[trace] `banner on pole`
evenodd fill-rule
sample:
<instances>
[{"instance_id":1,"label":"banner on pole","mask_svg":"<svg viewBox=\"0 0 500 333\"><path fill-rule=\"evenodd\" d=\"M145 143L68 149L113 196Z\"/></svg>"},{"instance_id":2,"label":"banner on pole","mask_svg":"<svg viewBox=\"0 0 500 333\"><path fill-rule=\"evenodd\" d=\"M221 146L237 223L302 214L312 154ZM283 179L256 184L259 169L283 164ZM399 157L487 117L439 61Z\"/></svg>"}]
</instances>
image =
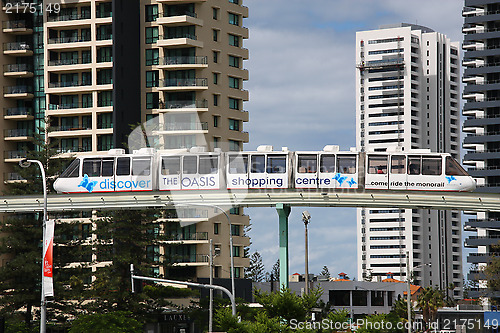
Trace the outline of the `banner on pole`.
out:
<instances>
[{"instance_id":1,"label":"banner on pole","mask_svg":"<svg viewBox=\"0 0 500 333\"><path fill-rule=\"evenodd\" d=\"M55 220L51 219L46 222L46 225L44 239L44 245L43 268L43 277L44 293L45 297L54 297L53 286L53 246L54 232Z\"/></svg>"}]
</instances>

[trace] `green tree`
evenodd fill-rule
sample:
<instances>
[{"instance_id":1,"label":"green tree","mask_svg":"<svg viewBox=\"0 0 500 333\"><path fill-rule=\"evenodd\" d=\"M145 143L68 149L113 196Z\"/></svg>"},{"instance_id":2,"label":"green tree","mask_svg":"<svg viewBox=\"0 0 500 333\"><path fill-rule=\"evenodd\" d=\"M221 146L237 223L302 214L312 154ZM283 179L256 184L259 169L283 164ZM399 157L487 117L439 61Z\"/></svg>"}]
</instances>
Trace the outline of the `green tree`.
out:
<instances>
[{"instance_id":1,"label":"green tree","mask_svg":"<svg viewBox=\"0 0 500 333\"><path fill-rule=\"evenodd\" d=\"M322 276L327 277L325 278L330 278L331 276L328 268L325 264L325 267L324 265L320 274Z\"/></svg>"},{"instance_id":2,"label":"green tree","mask_svg":"<svg viewBox=\"0 0 500 333\"><path fill-rule=\"evenodd\" d=\"M496 246L491 246L490 250L491 256L487 266L485 267L483 271L486 277L488 290L493 293L497 293L500 292L500 245L494 245ZM500 305L500 298L496 297L490 297L492 304L496 305Z\"/></svg>"},{"instance_id":3,"label":"green tree","mask_svg":"<svg viewBox=\"0 0 500 333\"><path fill-rule=\"evenodd\" d=\"M407 298L403 297L399 297L398 299L394 301L390 312L396 316L400 318L405 322L407 322L408 318L408 309ZM411 315L413 319L415 315L412 305L411 310Z\"/></svg>"},{"instance_id":4,"label":"green tree","mask_svg":"<svg viewBox=\"0 0 500 333\"><path fill-rule=\"evenodd\" d=\"M430 287L426 287L421 294L417 297L417 305L422 311L424 321L427 325L430 321L434 321L436 317L437 311L440 307L443 307L444 303L445 296L442 290L436 288Z\"/></svg>"},{"instance_id":5,"label":"green tree","mask_svg":"<svg viewBox=\"0 0 500 333\"><path fill-rule=\"evenodd\" d=\"M90 332L97 333L125 333L129 332L132 333L141 332L143 328L143 324L132 318L132 313L128 312L113 312L101 314L99 313L88 315L82 315L75 320L68 333L86 333Z\"/></svg>"},{"instance_id":6,"label":"green tree","mask_svg":"<svg viewBox=\"0 0 500 333\"><path fill-rule=\"evenodd\" d=\"M376 314L370 315L364 318L363 326L356 331L359 333L404 333L404 325L400 324L398 329L398 323L401 322L401 318L398 317L393 314L389 313L390 314Z\"/></svg>"},{"instance_id":7,"label":"green tree","mask_svg":"<svg viewBox=\"0 0 500 333\"><path fill-rule=\"evenodd\" d=\"M250 279L254 282L262 282L265 278L265 269L262 258L259 252L255 251L250 257L250 264L247 270L247 272L246 277Z\"/></svg>"}]
</instances>

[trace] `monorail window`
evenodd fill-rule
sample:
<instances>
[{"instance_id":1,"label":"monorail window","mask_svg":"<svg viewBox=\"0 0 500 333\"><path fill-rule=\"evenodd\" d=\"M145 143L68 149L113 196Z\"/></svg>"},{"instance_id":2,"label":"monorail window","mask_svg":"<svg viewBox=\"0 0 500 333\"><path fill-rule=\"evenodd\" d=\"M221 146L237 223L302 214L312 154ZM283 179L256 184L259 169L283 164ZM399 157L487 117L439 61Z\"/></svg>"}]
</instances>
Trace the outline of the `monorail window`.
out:
<instances>
[{"instance_id":1,"label":"monorail window","mask_svg":"<svg viewBox=\"0 0 500 333\"><path fill-rule=\"evenodd\" d=\"M218 157L216 156L200 156L199 159L199 173L202 174L217 174L218 172Z\"/></svg>"},{"instance_id":2,"label":"monorail window","mask_svg":"<svg viewBox=\"0 0 500 333\"><path fill-rule=\"evenodd\" d=\"M298 158L298 172L301 173L316 173L317 171L317 155L299 155Z\"/></svg>"},{"instance_id":3,"label":"monorail window","mask_svg":"<svg viewBox=\"0 0 500 333\"><path fill-rule=\"evenodd\" d=\"M102 166L101 175L104 177L112 177L114 174L114 158L103 158L102 162Z\"/></svg>"},{"instance_id":4,"label":"monorail window","mask_svg":"<svg viewBox=\"0 0 500 333\"><path fill-rule=\"evenodd\" d=\"M408 174L412 175L416 175L420 174L421 164L421 160L420 156L409 156L408 159Z\"/></svg>"},{"instance_id":5,"label":"monorail window","mask_svg":"<svg viewBox=\"0 0 500 333\"><path fill-rule=\"evenodd\" d=\"M130 175L130 158L128 157L118 157L117 160L116 171L116 175L119 176L126 176Z\"/></svg>"},{"instance_id":6,"label":"monorail window","mask_svg":"<svg viewBox=\"0 0 500 333\"><path fill-rule=\"evenodd\" d=\"M251 158L251 173L264 173L265 171L265 156L263 155L252 155Z\"/></svg>"},{"instance_id":7,"label":"monorail window","mask_svg":"<svg viewBox=\"0 0 500 333\"><path fill-rule=\"evenodd\" d=\"M335 155L323 154L320 158L320 172L325 173L334 173L335 171Z\"/></svg>"},{"instance_id":8,"label":"monorail window","mask_svg":"<svg viewBox=\"0 0 500 333\"><path fill-rule=\"evenodd\" d=\"M150 169L151 161L150 157L143 157L137 158L139 157L136 157L132 158L132 175L136 175L146 176L150 175Z\"/></svg>"},{"instance_id":9,"label":"monorail window","mask_svg":"<svg viewBox=\"0 0 500 333\"><path fill-rule=\"evenodd\" d=\"M348 174L352 174L356 173L356 157L351 155L338 155L337 158L337 164L338 167L336 172Z\"/></svg>"},{"instance_id":10,"label":"monorail window","mask_svg":"<svg viewBox=\"0 0 500 333\"><path fill-rule=\"evenodd\" d=\"M79 177L80 159L74 159L70 164L63 172L60 176L60 178L74 178Z\"/></svg>"},{"instance_id":11,"label":"monorail window","mask_svg":"<svg viewBox=\"0 0 500 333\"><path fill-rule=\"evenodd\" d=\"M368 157L368 173L371 174L387 174L387 167L388 163L387 159L387 155L371 155L369 156Z\"/></svg>"},{"instance_id":12,"label":"monorail window","mask_svg":"<svg viewBox=\"0 0 500 333\"><path fill-rule=\"evenodd\" d=\"M180 174L180 156L171 156L167 157L162 157L162 175L176 175Z\"/></svg>"},{"instance_id":13,"label":"monorail window","mask_svg":"<svg viewBox=\"0 0 500 333\"><path fill-rule=\"evenodd\" d=\"M406 157L403 155L396 155L391 157L391 173L396 174L405 174L406 172Z\"/></svg>"},{"instance_id":14,"label":"monorail window","mask_svg":"<svg viewBox=\"0 0 500 333\"><path fill-rule=\"evenodd\" d=\"M286 155L268 155L267 160L267 173L285 173L286 171Z\"/></svg>"},{"instance_id":15,"label":"monorail window","mask_svg":"<svg viewBox=\"0 0 500 333\"><path fill-rule=\"evenodd\" d=\"M247 174L248 170L248 156L246 155L233 155L229 156L229 173L232 174Z\"/></svg>"},{"instance_id":16,"label":"monorail window","mask_svg":"<svg viewBox=\"0 0 500 333\"><path fill-rule=\"evenodd\" d=\"M88 176L89 177L99 177L101 174L101 159L91 159L87 158L89 159L84 159L83 166L83 174Z\"/></svg>"},{"instance_id":17,"label":"monorail window","mask_svg":"<svg viewBox=\"0 0 500 333\"><path fill-rule=\"evenodd\" d=\"M442 173L442 159L439 155L439 157L422 157L422 174L425 175L441 175Z\"/></svg>"},{"instance_id":18,"label":"monorail window","mask_svg":"<svg viewBox=\"0 0 500 333\"><path fill-rule=\"evenodd\" d=\"M197 156L184 156L183 161L183 174L196 174L197 172Z\"/></svg>"},{"instance_id":19,"label":"monorail window","mask_svg":"<svg viewBox=\"0 0 500 333\"><path fill-rule=\"evenodd\" d=\"M447 155L446 160L446 167L445 174L448 175L467 176L467 173L457 161L453 158Z\"/></svg>"}]
</instances>

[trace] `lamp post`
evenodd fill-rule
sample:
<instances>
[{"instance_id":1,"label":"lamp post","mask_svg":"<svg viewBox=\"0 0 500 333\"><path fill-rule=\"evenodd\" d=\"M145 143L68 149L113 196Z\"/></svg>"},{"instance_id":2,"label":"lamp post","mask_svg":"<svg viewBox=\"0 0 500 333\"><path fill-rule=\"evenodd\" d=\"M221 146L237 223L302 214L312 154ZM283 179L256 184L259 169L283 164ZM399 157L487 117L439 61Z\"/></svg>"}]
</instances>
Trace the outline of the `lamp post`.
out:
<instances>
[{"instance_id":1,"label":"lamp post","mask_svg":"<svg viewBox=\"0 0 500 333\"><path fill-rule=\"evenodd\" d=\"M29 167L32 163L36 163L39 167L41 172L43 188L43 195L44 199L43 208L42 236L42 258L41 293L40 323L40 333L45 333L46 329L46 306L44 281L44 260L45 238L47 218L47 195L46 176L43 164L38 160L24 159L19 162L20 167L26 168Z\"/></svg>"},{"instance_id":2,"label":"lamp post","mask_svg":"<svg viewBox=\"0 0 500 333\"><path fill-rule=\"evenodd\" d=\"M407 302L408 322L408 333L411 333L412 329L411 310L411 295L410 278L409 251L406 251L406 260L407 290ZM431 266L431 263L427 263L429 264L424 264L413 267L414 269L417 268L427 266Z\"/></svg>"},{"instance_id":3,"label":"lamp post","mask_svg":"<svg viewBox=\"0 0 500 333\"><path fill-rule=\"evenodd\" d=\"M308 225L311 217L310 213L306 210L306 211L302 212L302 219L304 223L305 229L305 294L307 295L309 292L309 280L308 259Z\"/></svg>"}]
</instances>

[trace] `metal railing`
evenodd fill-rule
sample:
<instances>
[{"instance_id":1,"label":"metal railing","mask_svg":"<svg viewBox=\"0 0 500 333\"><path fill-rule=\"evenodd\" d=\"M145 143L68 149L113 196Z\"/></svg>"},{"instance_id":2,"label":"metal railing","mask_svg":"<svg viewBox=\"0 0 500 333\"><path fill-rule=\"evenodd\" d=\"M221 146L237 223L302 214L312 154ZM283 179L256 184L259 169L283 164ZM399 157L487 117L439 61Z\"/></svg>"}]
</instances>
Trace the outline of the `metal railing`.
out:
<instances>
[{"instance_id":1,"label":"metal railing","mask_svg":"<svg viewBox=\"0 0 500 333\"><path fill-rule=\"evenodd\" d=\"M48 22L52 22L65 21L78 20L89 19L91 18L90 11L89 13L83 14L74 14L60 15L56 15L48 16L47 18Z\"/></svg>"},{"instance_id":2,"label":"metal railing","mask_svg":"<svg viewBox=\"0 0 500 333\"><path fill-rule=\"evenodd\" d=\"M32 72L33 70L33 66L30 64L8 64L4 65L4 73L21 72Z\"/></svg>"},{"instance_id":3,"label":"metal railing","mask_svg":"<svg viewBox=\"0 0 500 333\"><path fill-rule=\"evenodd\" d=\"M63 37L49 38L48 43L51 44L70 43L83 42L87 42L91 41L91 40L90 36L73 36L71 37Z\"/></svg>"},{"instance_id":4,"label":"metal railing","mask_svg":"<svg viewBox=\"0 0 500 333\"><path fill-rule=\"evenodd\" d=\"M69 125L55 126L51 126L51 129L54 131L68 131L87 130L91 130L91 127L89 126L81 126L77 124L78 125Z\"/></svg>"},{"instance_id":5,"label":"metal railing","mask_svg":"<svg viewBox=\"0 0 500 333\"><path fill-rule=\"evenodd\" d=\"M90 147L75 146L72 146L68 147L58 147L56 150L57 153L67 153L84 152L90 151L93 149Z\"/></svg>"},{"instance_id":6,"label":"metal railing","mask_svg":"<svg viewBox=\"0 0 500 333\"><path fill-rule=\"evenodd\" d=\"M26 42L11 42L9 43L4 43L4 51L31 51L32 49L31 45Z\"/></svg>"},{"instance_id":7,"label":"metal railing","mask_svg":"<svg viewBox=\"0 0 500 333\"><path fill-rule=\"evenodd\" d=\"M5 87L4 88L4 94L20 94L33 93L33 87L31 86L7 86Z\"/></svg>"},{"instance_id":8,"label":"metal railing","mask_svg":"<svg viewBox=\"0 0 500 333\"><path fill-rule=\"evenodd\" d=\"M162 40L166 40L180 38L185 38L195 40L197 39L196 35L191 34L187 33L183 33L179 32L181 33L172 33L168 35L159 36L159 39Z\"/></svg>"},{"instance_id":9,"label":"metal railing","mask_svg":"<svg viewBox=\"0 0 500 333\"><path fill-rule=\"evenodd\" d=\"M167 255L165 256L165 260L170 263L208 263L208 255L206 254L195 254L191 255Z\"/></svg>"},{"instance_id":10,"label":"metal railing","mask_svg":"<svg viewBox=\"0 0 500 333\"><path fill-rule=\"evenodd\" d=\"M49 88L54 88L73 87L86 86L91 85L91 82L81 81L60 81L58 82L49 82Z\"/></svg>"},{"instance_id":11,"label":"metal railing","mask_svg":"<svg viewBox=\"0 0 500 333\"><path fill-rule=\"evenodd\" d=\"M177 12L167 13L159 13L159 17L167 17L184 16L188 16L196 18L197 16L197 14L193 12L187 11L175 11Z\"/></svg>"},{"instance_id":12,"label":"metal railing","mask_svg":"<svg viewBox=\"0 0 500 333\"><path fill-rule=\"evenodd\" d=\"M113 128L113 123L111 122L98 122L97 124L97 128L100 129L106 129Z\"/></svg>"},{"instance_id":13,"label":"metal railing","mask_svg":"<svg viewBox=\"0 0 500 333\"><path fill-rule=\"evenodd\" d=\"M208 240L208 232L197 232L193 233L185 234L181 233L177 233L169 234L167 237L167 241L191 241Z\"/></svg>"},{"instance_id":14,"label":"metal railing","mask_svg":"<svg viewBox=\"0 0 500 333\"><path fill-rule=\"evenodd\" d=\"M3 29L31 29L31 27L27 25L26 21L24 20L17 20L13 21L4 21L2 27L3 25Z\"/></svg>"},{"instance_id":15,"label":"metal railing","mask_svg":"<svg viewBox=\"0 0 500 333\"><path fill-rule=\"evenodd\" d=\"M92 103L86 104L88 103L82 104L84 103L71 103L67 104L49 104L49 110L69 109L82 108L90 108L92 107Z\"/></svg>"},{"instance_id":16,"label":"metal railing","mask_svg":"<svg viewBox=\"0 0 500 333\"><path fill-rule=\"evenodd\" d=\"M8 108L4 109L4 115L7 116L21 116L32 115L33 111L33 109L29 107L17 107L13 108Z\"/></svg>"},{"instance_id":17,"label":"metal railing","mask_svg":"<svg viewBox=\"0 0 500 333\"><path fill-rule=\"evenodd\" d=\"M170 123L164 124L163 128L161 128L165 131L170 131L189 130L208 130L208 124L207 122L195 123L180 123L176 122L174 123Z\"/></svg>"},{"instance_id":18,"label":"metal railing","mask_svg":"<svg viewBox=\"0 0 500 333\"><path fill-rule=\"evenodd\" d=\"M168 57L160 58L159 61L159 65L170 65L189 64L202 64L204 65L208 63L207 61L207 57L205 56L177 56L175 57Z\"/></svg>"},{"instance_id":19,"label":"metal railing","mask_svg":"<svg viewBox=\"0 0 500 333\"><path fill-rule=\"evenodd\" d=\"M17 173L12 172L10 173L5 173L4 176L4 180L7 181L19 181L26 180Z\"/></svg>"},{"instance_id":20,"label":"metal railing","mask_svg":"<svg viewBox=\"0 0 500 333\"><path fill-rule=\"evenodd\" d=\"M192 79L165 79L161 81L160 82L160 87L168 87L183 86L181 87L188 86L199 86L201 87L208 86L208 82L207 78L196 78Z\"/></svg>"},{"instance_id":21,"label":"metal railing","mask_svg":"<svg viewBox=\"0 0 500 333\"><path fill-rule=\"evenodd\" d=\"M8 137L29 137L33 135L33 130L29 129L6 129L4 132L5 136Z\"/></svg>"},{"instance_id":22,"label":"metal railing","mask_svg":"<svg viewBox=\"0 0 500 333\"><path fill-rule=\"evenodd\" d=\"M98 35L97 33L96 40L98 41L107 40L111 40L112 38L112 34L108 33L99 33Z\"/></svg>"},{"instance_id":23,"label":"metal railing","mask_svg":"<svg viewBox=\"0 0 500 333\"><path fill-rule=\"evenodd\" d=\"M208 108L208 101L206 100L197 100L193 101L169 101L165 102L161 101L159 103L159 108L162 109L170 109L191 108Z\"/></svg>"},{"instance_id":24,"label":"metal railing","mask_svg":"<svg viewBox=\"0 0 500 333\"><path fill-rule=\"evenodd\" d=\"M5 151L4 156L5 159L19 159L26 158L27 154L26 151L17 150L15 151Z\"/></svg>"},{"instance_id":25,"label":"metal railing","mask_svg":"<svg viewBox=\"0 0 500 333\"><path fill-rule=\"evenodd\" d=\"M91 59L90 58L86 58L78 57L80 58L66 59L49 60L47 65L52 66L61 66L68 65L83 64L87 64L91 63Z\"/></svg>"}]
</instances>

